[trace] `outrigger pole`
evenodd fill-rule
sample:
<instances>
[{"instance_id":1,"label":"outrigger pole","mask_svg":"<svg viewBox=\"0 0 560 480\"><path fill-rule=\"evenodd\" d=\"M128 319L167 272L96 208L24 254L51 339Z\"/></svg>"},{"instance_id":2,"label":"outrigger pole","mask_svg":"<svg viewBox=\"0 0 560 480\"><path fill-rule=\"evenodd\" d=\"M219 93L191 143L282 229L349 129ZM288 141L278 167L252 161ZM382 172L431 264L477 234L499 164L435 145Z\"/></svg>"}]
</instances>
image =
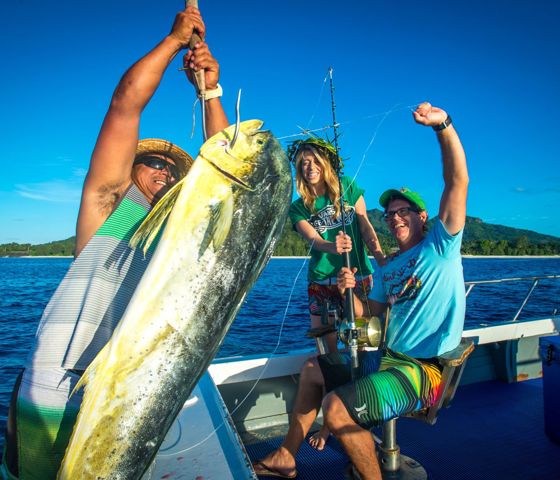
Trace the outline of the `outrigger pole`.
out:
<instances>
[{"instance_id":1,"label":"outrigger pole","mask_svg":"<svg viewBox=\"0 0 560 480\"><path fill-rule=\"evenodd\" d=\"M204 70L200 70L196 72L193 72L196 86L198 91L198 95L200 100L201 105L202 119L202 126L204 141L208 140L207 139L206 126L206 117L205 104L206 88L205 81ZM189 48L192 50L195 44L203 40L194 30L189 43ZM185 0L185 7L191 6L198 9L198 0Z\"/></svg>"},{"instance_id":2,"label":"outrigger pole","mask_svg":"<svg viewBox=\"0 0 560 480\"><path fill-rule=\"evenodd\" d=\"M358 331L356 328L353 288L348 288L346 295L346 302L344 312L349 328L346 335L350 349L352 365L351 371L353 380L357 378L359 365L358 356ZM338 161L334 167L337 174L339 185L339 198L341 211L342 227L343 234L346 234L346 216L343 193L341 178L341 160L338 142L338 125L336 119L335 108L333 74L333 68L329 67L329 75L332 116L333 120L334 144L336 151ZM349 252L344 252L343 256L345 267L351 269L350 258Z\"/></svg>"}]
</instances>

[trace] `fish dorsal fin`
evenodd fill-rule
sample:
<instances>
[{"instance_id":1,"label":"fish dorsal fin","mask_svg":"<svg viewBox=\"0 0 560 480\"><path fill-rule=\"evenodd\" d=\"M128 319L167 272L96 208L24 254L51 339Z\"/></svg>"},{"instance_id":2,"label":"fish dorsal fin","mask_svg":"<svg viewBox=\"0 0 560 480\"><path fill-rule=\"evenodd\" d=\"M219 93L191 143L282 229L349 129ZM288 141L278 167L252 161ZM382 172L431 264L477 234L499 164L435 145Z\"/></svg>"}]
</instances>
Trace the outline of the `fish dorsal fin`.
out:
<instances>
[{"instance_id":1,"label":"fish dorsal fin","mask_svg":"<svg viewBox=\"0 0 560 480\"><path fill-rule=\"evenodd\" d=\"M152 209L134 234L130 240L129 244L132 248L136 248L142 244L142 249L145 255L148 250L161 229L164 223L174 206L186 178L185 176L165 194Z\"/></svg>"},{"instance_id":2,"label":"fish dorsal fin","mask_svg":"<svg viewBox=\"0 0 560 480\"><path fill-rule=\"evenodd\" d=\"M215 251L225 242L230 229L233 218L234 203L233 192L229 189L225 197L215 204L210 205L210 216L209 223L199 250L199 258L202 256L211 243Z\"/></svg>"}]
</instances>

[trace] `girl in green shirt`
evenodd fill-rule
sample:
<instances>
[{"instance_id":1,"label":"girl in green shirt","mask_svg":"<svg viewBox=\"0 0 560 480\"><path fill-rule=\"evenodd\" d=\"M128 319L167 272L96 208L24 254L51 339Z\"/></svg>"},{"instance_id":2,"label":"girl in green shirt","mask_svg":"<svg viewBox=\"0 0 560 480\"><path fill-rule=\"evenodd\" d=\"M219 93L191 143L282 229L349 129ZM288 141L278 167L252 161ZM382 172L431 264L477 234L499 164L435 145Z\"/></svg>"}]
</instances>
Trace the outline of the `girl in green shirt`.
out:
<instances>
[{"instance_id":1,"label":"girl in green shirt","mask_svg":"<svg viewBox=\"0 0 560 480\"><path fill-rule=\"evenodd\" d=\"M295 165L296 175L296 188L300 198L291 204L289 214L293 227L311 246L308 276L308 292L311 327L319 327L326 321L333 323L335 310L341 313L344 303L337 287L336 277L343 264L342 253L349 252L351 265L357 269L355 293L365 301L372 286L372 266L366 251L366 245L379 264L384 263L384 256L375 231L368 218L362 189L348 177L341 177L345 209L346 236L342 231L342 222L339 181L333 165L339 160L335 149L331 144L315 137L311 137L294 143L288 152ZM328 430L320 432L311 438L310 443L317 449L322 449L328 435ZM331 333L325 337L330 352L337 351L337 333Z\"/></svg>"}]
</instances>

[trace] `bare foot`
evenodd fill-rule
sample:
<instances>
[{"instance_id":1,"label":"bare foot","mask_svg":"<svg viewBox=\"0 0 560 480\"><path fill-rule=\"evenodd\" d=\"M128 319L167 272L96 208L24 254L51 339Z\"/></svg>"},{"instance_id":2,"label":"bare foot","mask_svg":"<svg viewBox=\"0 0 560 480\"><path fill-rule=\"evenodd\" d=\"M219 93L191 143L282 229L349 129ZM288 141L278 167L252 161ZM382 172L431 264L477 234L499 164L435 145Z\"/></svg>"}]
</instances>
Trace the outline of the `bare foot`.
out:
<instances>
[{"instance_id":1,"label":"bare foot","mask_svg":"<svg viewBox=\"0 0 560 480\"><path fill-rule=\"evenodd\" d=\"M252 466L256 474L265 477L269 476L274 477L291 479L297 477L297 472L295 466L295 458L287 452L288 451L281 446L279 449L271 453L261 460L253 463Z\"/></svg>"},{"instance_id":2,"label":"bare foot","mask_svg":"<svg viewBox=\"0 0 560 480\"><path fill-rule=\"evenodd\" d=\"M315 449L319 451L323 450L328 438L330 434L329 430L326 426L322 426L320 430L312 435L309 439L309 444Z\"/></svg>"}]
</instances>

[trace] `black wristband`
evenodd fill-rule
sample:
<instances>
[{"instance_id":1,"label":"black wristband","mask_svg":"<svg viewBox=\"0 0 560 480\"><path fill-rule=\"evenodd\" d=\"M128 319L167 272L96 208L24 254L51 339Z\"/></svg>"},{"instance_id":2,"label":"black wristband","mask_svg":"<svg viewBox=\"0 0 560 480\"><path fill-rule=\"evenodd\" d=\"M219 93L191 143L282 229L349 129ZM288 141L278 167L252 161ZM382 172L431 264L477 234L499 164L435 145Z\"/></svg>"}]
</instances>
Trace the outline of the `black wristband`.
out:
<instances>
[{"instance_id":1,"label":"black wristband","mask_svg":"<svg viewBox=\"0 0 560 480\"><path fill-rule=\"evenodd\" d=\"M434 131L438 132L445 129L446 128L450 125L452 124L452 120L450 116L448 115L445 121L442 123L438 125L432 127Z\"/></svg>"}]
</instances>

